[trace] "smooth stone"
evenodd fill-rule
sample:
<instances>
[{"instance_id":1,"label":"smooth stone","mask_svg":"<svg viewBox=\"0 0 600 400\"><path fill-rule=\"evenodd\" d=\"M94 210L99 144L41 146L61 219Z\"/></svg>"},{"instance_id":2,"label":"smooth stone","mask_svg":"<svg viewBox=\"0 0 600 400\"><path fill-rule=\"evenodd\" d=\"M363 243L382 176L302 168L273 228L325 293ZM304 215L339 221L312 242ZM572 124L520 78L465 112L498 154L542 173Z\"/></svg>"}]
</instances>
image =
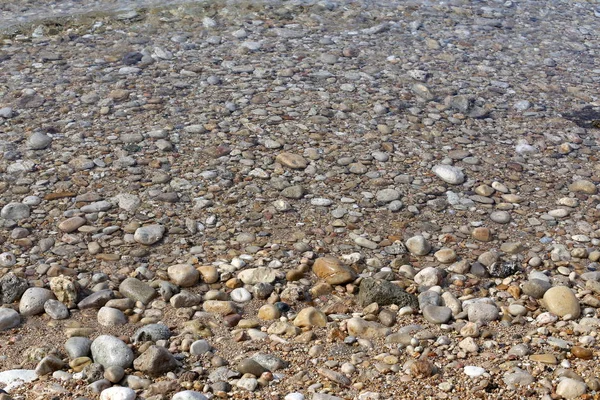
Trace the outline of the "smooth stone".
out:
<instances>
[{"instance_id":1,"label":"smooth stone","mask_svg":"<svg viewBox=\"0 0 600 400\"><path fill-rule=\"evenodd\" d=\"M54 294L50 290L42 288L37 287L33 287L26 290L23 294L20 300L19 305L19 311L22 316L30 316L40 314L44 312L44 305L47 300L51 299L55 299Z\"/></svg>"},{"instance_id":2,"label":"smooth stone","mask_svg":"<svg viewBox=\"0 0 600 400\"><path fill-rule=\"evenodd\" d=\"M441 271L434 267L425 267L415 275L414 278L415 283L421 286L434 286L439 285L442 281L442 276Z\"/></svg>"},{"instance_id":3,"label":"smooth stone","mask_svg":"<svg viewBox=\"0 0 600 400\"><path fill-rule=\"evenodd\" d=\"M21 318L18 312L10 308L0 307L0 331L3 331L14 328L20 324L20 320Z\"/></svg>"},{"instance_id":4,"label":"smooth stone","mask_svg":"<svg viewBox=\"0 0 600 400\"><path fill-rule=\"evenodd\" d=\"M100 335L92 342L91 349L92 357L95 363L101 364L105 368L115 365L127 368L132 365L134 358L133 351L121 340L116 337L108 335Z\"/></svg>"},{"instance_id":5,"label":"smooth stone","mask_svg":"<svg viewBox=\"0 0 600 400\"><path fill-rule=\"evenodd\" d=\"M291 153L284 152L277 155L275 161L286 167L293 169L305 169L308 164L307 160L303 157L299 155Z\"/></svg>"},{"instance_id":6,"label":"smooth stone","mask_svg":"<svg viewBox=\"0 0 600 400\"><path fill-rule=\"evenodd\" d=\"M21 203L9 203L3 207L0 211L0 217L4 219L9 220L18 221L24 219L29 218L30 214L30 208L28 205Z\"/></svg>"},{"instance_id":7,"label":"smooth stone","mask_svg":"<svg viewBox=\"0 0 600 400\"><path fill-rule=\"evenodd\" d=\"M301 310L298 314L294 320L294 325L300 327L325 327L327 323L327 316L320 310L314 307L309 307Z\"/></svg>"},{"instance_id":8,"label":"smooth stone","mask_svg":"<svg viewBox=\"0 0 600 400\"><path fill-rule=\"evenodd\" d=\"M146 245L151 245L161 240L166 230L165 226L154 224L137 228L134 234L134 240L139 243Z\"/></svg>"},{"instance_id":9,"label":"smooth stone","mask_svg":"<svg viewBox=\"0 0 600 400\"><path fill-rule=\"evenodd\" d=\"M170 352L165 348L160 346L152 345L137 358L134 360L133 364L135 369L146 373L153 376L160 375L173 370L179 365L176 360Z\"/></svg>"},{"instance_id":10,"label":"smooth stone","mask_svg":"<svg viewBox=\"0 0 600 400\"><path fill-rule=\"evenodd\" d=\"M252 297L251 293L246 289L244 288L235 288L230 294L230 296L232 300L238 303L242 303L250 301Z\"/></svg>"},{"instance_id":11,"label":"smooth stone","mask_svg":"<svg viewBox=\"0 0 600 400\"><path fill-rule=\"evenodd\" d=\"M530 360L547 364L555 365L559 363L555 355L547 353L543 354L538 354L530 355Z\"/></svg>"},{"instance_id":12,"label":"smooth stone","mask_svg":"<svg viewBox=\"0 0 600 400\"><path fill-rule=\"evenodd\" d=\"M117 326L127 324L128 320L124 313L122 311L115 308L107 307L103 307L98 310L97 316L97 320L100 325L105 326Z\"/></svg>"},{"instance_id":13,"label":"smooth stone","mask_svg":"<svg viewBox=\"0 0 600 400\"><path fill-rule=\"evenodd\" d=\"M105 290L100 290L88 296L83 299L77 304L77 308L82 309L80 310L87 309L96 308L98 309L105 305L109 300L113 299L115 295L113 291L109 289L103 289Z\"/></svg>"},{"instance_id":14,"label":"smooth stone","mask_svg":"<svg viewBox=\"0 0 600 400\"><path fill-rule=\"evenodd\" d=\"M316 259L312 267L313 271L317 277L324 280L331 285L342 285L354 281L358 275L351 268L345 265L337 258L328 256L326 257L321 257Z\"/></svg>"},{"instance_id":15,"label":"smooth stone","mask_svg":"<svg viewBox=\"0 0 600 400\"><path fill-rule=\"evenodd\" d=\"M190 287L196 284L199 280L200 274L192 265L188 264L176 264L168 267L167 272L170 279L176 284L182 287Z\"/></svg>"},{"instance_id":16,"label":"smooth stone","mask_svg":"<svg viewBox=\"0 0 600 400\"><path fill-rule=\"evenodd\" d=\"M261 365L266 369L273 372L282 369L289 367L289 363L282 359L272 354L264 353L260 352L255 354L250 358L257 362Z\"/></svg>"},{"instance_id":17,"label":"smooth stone","mask_svg":"<svg viewBox=\"0 0 600 400\"><path fill-rule=\"evenodd\" d=\"M19 369L13 369L0 372L0 381L3 385L2 390L9 392L13 389L25 383L33 381L39 378L35 370Z\"/></svg>"},{"instance_id":18,"label":"smooth stone","mask_svg":"<svg viewBox=\"0 0 600 400\"><path fill-rule=\"evenodd\" d=\"M400 308L406 306L410 306L415 309L418 308L418 301L417 297L404 291L402 288L390 282L383 280L378 280L370 278L366 278L361 281L357 298L358 304L364 307L372 303L376 303L380 306L395 304Z\"/></svg>"},{"instance_id":19,"label":"smooth stone","mask_svg":"<svg viewBox=\"0 0 600 400\"><path fill-rule=\"evenodd\" d=\"M441 306L429 305L424 307L423 314L424 318L431 322L435 324L442 324L446 323L451 319L452 315L452 311L449 307Z\"/></svg>"},{"instance_id":20,"label":"smooth stone","mask_svg":"<svg viewBox=\"0 0 600 400\"><path fill-rule=\"evenodd\" d=\"M284 398L284 400L305 400L305 399L304 395L298 392L291 392L293 393L288 393Z\"/></svg>"},{"instance_id":21,"label":"smooth stone","mask_svg":"<svg viewBox=\"0 0 600 400\"><path fill-rule=\"evenodd\" d=\"M44 310L47 315L51 318L55 320L60 320L68 318L70 314L68 309L66 305L59 301L54 299L48 299L44 304Z\"/></svg>"},{"instance_id":22,"label":"smooth stone","mask_svg":"<svg viewBox=\"0 0 600 400\"><path fill-rule=\"evenodd\" d=\"M482 303L477 303L469 306L467 312L469 322L473 322L485 324L489 322L497 320L499 317L499 310L496 306L492 304Z\"/></svg>"},{"instance_id":23,"label":"smooth stone","mask_svg":"<svg viewBox=\"0 0 600 400\"><path fill-rule=\"evenodd\" d=\"M219 274L217 268L213 266L201 266L197 268L199 269L198 270L201 275L202 279L203 282L209 284L216 283L219 279Z\"/></svg>"},{"instance_id":24,"label":"smooth stone","mask_svg":"<svg viewBox=\"0 0 600 400\"><path fill-rule=\"evenodd\" d=\"M76 216L63 221L58 225L58 228L62 231L66 233L70 233L75 231L86 223L86 219L82 217Z\"/></svg>"},{"instance_id":25,"label":"smooth stone","mask_svg":"<svg viewBox=\"0 0 600 400\"><path fill-rule=\"evenodd\" d=\"M244 377L242 377L237 381L236 386L242 389L244 389L252 392L253 391L258 387L258 380L254 378Z\"/></svg>"},{"instance_id":26,"label":"smooth stone","mask_svg":"<svg viewBox=\"0 0 600 400\"><path fill-rule=\"evenodd\" d=\"M268 370L254 360L250 358L242 359L238 364L236 368L242 375L248 373L253 375L256 377L260 377L261 374Z\"/></svg>"},{"instance_id":27,"label":"smooth stone","mask_svg":"<svg viewBox=\"0 0 600 400\"><path fill-rule=\"evenodd\" d=\"M157 292L151 286L144 282L143 282L136 278L126 278L119 286L119 292L124 296L143 303L143 304L147 304L157 296Z\"/></svg>"},{"instance_id":28,"label":"smooth stone","mask_svg":"<svg viewBox=\"0 0 600 400\"><path fill-rule=\"evenodd\" d=\"M279 319L281 316L281 312L275 305L269 304L263 304L258 311L258 318L262 320L272 320Z\"/></svg>"},{"instance_id":29,"label":"smooth stone","mask_svg":"<svg viewBox=\"0 0 600 400\"><path fill-rule=\"evenodd\" d=\"M587 180L577 180L569 185L569 189L571 192L582 193L592 195L597 193L597 189L596 185L592 182Z\"/></svg>"},{"instance_id":30,"label":"smooth stone","mask_svg":"<svg viewBox=\"0 0 600 400\"><path fill-rule=\"evenodd\" d=\"M202 339L201 340L197 340L193 342L190 346L190 353L194 355L200 355L204 354L208 352L212 349L212 347L206 340Z\"/></svg>"},{"instance_id":31,"label":"smooth stone","mask_svg":"<svg viewBox=\"0 0 600 400\"><path fill-rule=\"evenodd\" d=\"M556 390L556 394L560 396L565 399L574 399L579 397L586 393L587 389L587 385L585 383L575 379L567 378L562 378L562 379L557 386Z\"/></svg>"},{"instance_id":32,"label":"smooth stone","mask_svg":"<svg viewBox=\"0 0 600 400\"><path fill-rule=\"evenodd\" d=\"M579 301L571 289L565 286L556 286L549 289L544 293L543 300L546 307L550 312L560 317L564 317L566 315L570 315L574 318L579 317L581 310Z\"/></svg>"},{"instance_id":33,"label":"smooth stone","mask_svg":"<svg viewBox=\"0 0 600 400\"><path fill-rule=\"evenodd\" d=\"M394 189L381 189L383 190L379 190L376 194L376 200L383 203L389 203L393 201L397 200L401 197L401 193L398 191Z\"/></svg>"},{"instance_id":34,"label":"smooth stone","mask_svg":"<svg viewBox=\"0 0 600 400\"><path fill-rule=\"evenodd\" d=\"M391 330L387 327L379 323L372 321L367 321L357 317L353 317L347 321L347 329L349 334L356 337L371 339L376 338L381 338L386 336L390 334Z\"/></svg>"},{"instance_id":35,"label":"smooth stone","mask_svg":"<svg viewBox=\"0 0 600 400\"><path fill-rule=\"evenodd\" d=\"M485 369L477 366L465 366L463 370L466 375L472 378L480 377L481 376L485 373Z\"/></svg>"},{"instance_id":36,"label":"smooth stone","mask_svg":"<svg viewBox=\"0 0 600 400\"><path fill-rule=\"evenodd\" d=\"M511 221L511 217L509 213L506 211L495 211L490 214L490 219L495 222L501 224L506 224Z\"/></svg>"},{"instance_id":37,"label":"smooth stone","mask_svg":"<svg viewBox=\"0 0 600 400\"><path fill-rule=\"evenodd\" d=\"M48 355L39 361L35 369L36 373L40 376L46 375L54 372L63 368L64 363L61 359L54 355Z\"/></svg>"},{"instance_id":38,"label":"smooth stone","mask_svg":"<svg viewBox=\"0 0 600 400\"><path fill-rule=\"evenodd\" d=\"M121 381L125 375L125 371L122 367L118 366L112 366L107 368L106 368L104 372L104 378L113 383L117 383Z\"/></svg>"},{"instance_id":39,"label":"smooth stone","mask_svg":"<svg viewBox=\"0 0 600 400\"><path fill-rule=\"evenodd\" d=\"M252 268L244 270L238 273L238 277L244 284L253 285L260 283L273 283L277 278L278 273L275 269L264 267L259 267L257 268Z\"/></svg>"},{"instance_id":40,"label":"smooth stone","mask_svg":"<svg viewBox=\"0 0 600 400\"><path fill-rule=\"evenodd\" d=\"M515 367L514 372L506 373L503 378L504 383L508 386L520 386L525 387L530 385L534 382L535 378L528 372Z\"/></svg>"},{"instance_id":41,"label":"smooth stone","mask_svg":"<svg viewBox=\"0 0 600 400\"><path fill-rule=\"evenodd\" d=\"M465 179L464 173L459 168L449 165L441 164L433 167L432 172L445 182L454 185L458 185L464 183Z\"/></svg>"},{"instance_id":42,"label":"smooth stone","mask_svg":"<svg viewBox=\"0 0 600 400\"><path fill-rule=\"evenodd\" d=\"M132 339L134 343L140 343L149 341L154 342L161 340L168 340L171 336L171 332L167 326L160 323L150 324L140 327L133 335Z\"/></svg>"},{"instance_id":43,"label":"smooth stone","mask_svg":"<svg viewBox=\"0 0 600 400\"><path fill-rule=\"evenodd\" d=\"M443 248L434 253L434 256L440 263L447 264L453 263L457 258L457 256L454 250L447 248Z\"/></svg>"},{"instance_id":44,"label":"smooth stone","mask_svg":"<svg viewBox=\"0 0 600 400\"><path fill-rule=\"evenodd\" d=\"M208 300L203 303L203 310L207 312L212 313L219 314L224 316L230 314L236 313L237 309L234 302L228 301L212 300Z\"/></svg>"},{"instance_id":45,"label":"smooth stone","mask_svg":"<svg viewBox=\"0 0 600 400\"><path fill-rule=\"evenodd\" d=\"M103 390L100 394L100 400L135 400L137 396L135 391L130 388L124 387L111 387Z\"/></svg>"},{"instance_id":46,"label":"smooth stone","mask_svg":"<svg viewBox=\"0 0 600 400\"><path fill-rule=\"evenodd\" d=\"M405 244L407 249L413 254L418 256L422 256L427 254L431 251L431 246L427 240L422 236L418 235L412 237L407 240Z\"/></svg>"},{"instance_id":47,"label":"smooth stone","mask_svg":"<svg viewBox=\"0 0 600 400\"><path fill-rule=\"evenodd\" d=\"M190 390L185 390L174 394L171 400L209 400L206 396L199 392Z\"/></svg>"},{"instance_id":48,"label":"smooth stone","mask_svg":"<svg viewBox=\"0 0 600 400\"><path fill-rule=\"evenodd\" d=\"M527 281L522 284L521 287L523 294L530 296L536 299L541 299L544 295L546 291L552 287L552 284L546 280L536 279L535 278Z\"/></svg>"},{"instance_id":49,"label":"smooth stone","mask_svg":"<svg viewBox=\"0 0 600 400\"><path fill-rule=\"evenodd\" d=\"M66 352L70 359L76 359L74 358L84 357L89 355L92 342L90 339L83 337L71 337L65 342L64 347Z\"/></svg>"},{"instance_id":50,"label":"smooth stone","mask_svg":"<svg viewBox=\"0 0 600 400\"><path fill-rule=\"evenodd\" d=\"M580 359L589 360L593 358L593 351L590 349L579 346L573 346L570 351L575 357Z\"/></svg>"}]
</instances>

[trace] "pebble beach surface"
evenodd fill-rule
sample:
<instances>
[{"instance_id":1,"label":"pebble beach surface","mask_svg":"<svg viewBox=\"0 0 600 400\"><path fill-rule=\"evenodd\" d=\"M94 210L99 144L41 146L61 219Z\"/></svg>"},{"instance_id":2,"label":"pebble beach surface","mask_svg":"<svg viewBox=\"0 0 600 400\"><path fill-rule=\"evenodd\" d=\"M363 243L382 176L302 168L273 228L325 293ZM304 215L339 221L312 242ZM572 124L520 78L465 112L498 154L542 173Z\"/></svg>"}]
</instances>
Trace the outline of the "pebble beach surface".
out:
<instances>
[{"instance_id":1,"label":"pebble beach surface","mask_svg":"<svg viewBox=\"0 0 600 400\"><path fill-rule=\"evenodd\" d=\"M283 400L486 399L600 399L598 330L600 326L600 99L600 8L592 1L452 1L445 2L208 2L80 14L13 25L0 41L0 399L154 400L251 399ZM37 5L34 1L2 8L15 15Z\"/></svg>"}]
</instances>

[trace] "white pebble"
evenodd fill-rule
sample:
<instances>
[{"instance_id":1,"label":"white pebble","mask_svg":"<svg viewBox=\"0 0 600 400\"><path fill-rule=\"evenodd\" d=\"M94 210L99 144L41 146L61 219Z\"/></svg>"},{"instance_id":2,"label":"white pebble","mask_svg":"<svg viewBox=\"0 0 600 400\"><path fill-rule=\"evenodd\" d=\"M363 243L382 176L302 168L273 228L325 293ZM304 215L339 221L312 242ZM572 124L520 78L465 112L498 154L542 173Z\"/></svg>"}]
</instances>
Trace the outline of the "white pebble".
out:
<instances>
[{"instance_id":1,"label":"white pebble","mask_svg":"<svg viewBox=\"0 0 600 400\"><path fill-rule=\"evenodd\" d=\"M243 288L237 288L232 291L230 295L232 300L239 303L246 302L251 300L251 294L247 289Z\"/></svg>"},{"instance_id":2,"label":"white pebble","mask_svg":"<svg viewBox=\"0 0 600 400\"><path fill-rule=\"evenodd\" d=\"M464 373L470 377L474 378L477 377L481 376L485 373L485 369L480 367L474 366L465 366L464 369Z\"/></svg>"}]
</instances>

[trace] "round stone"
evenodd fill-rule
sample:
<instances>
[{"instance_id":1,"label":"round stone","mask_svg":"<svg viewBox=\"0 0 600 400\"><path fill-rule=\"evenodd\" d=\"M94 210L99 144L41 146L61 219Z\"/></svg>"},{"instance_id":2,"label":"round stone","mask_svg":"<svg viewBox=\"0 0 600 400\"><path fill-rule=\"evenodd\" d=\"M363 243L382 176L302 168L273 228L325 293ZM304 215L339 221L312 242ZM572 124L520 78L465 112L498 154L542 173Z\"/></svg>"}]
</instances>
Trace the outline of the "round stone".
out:
<instances>
[{"instance_id":1,"label":"round stone","mask_svg":"<svg viewBox=\"0 0 600 400\"><path fill-rule=\"evenodd\" d=\"M185 390L174 394L171 400L209 400L206 396L199 392L190 390Z\"/></svg>"},{"instance_id":2,"label":"round stone","mask_svg":"<svg viewBox=\"0 0 600 400\"><path fill-rule=\"evenodd\" d=\"M171 335L169 328L165 325L161 323L157 323L155 324L149 324L141 327L137 330L133 336L133 341L137 343L140 342L146 342L148 341L155 342L159 340L168 340Z\"/></svg>"},{"instance_id":3,"label":"round stone","mask_svg":"<svg viewBox=\"0 0 600 400\"><path fill-rule=\"evenodd\" d=\"M305 158L299 155L291 153L284 152L277 155L275 160L282 165L292 169L305 169L308 164Z\"/></svg>"},{"instance_id":4,"label":"round stone","mask_svg":"<svg viewBox=\"0 0 600 400\"><path fill-rule=\"evenodd\" d=\"M298 314L294 320L294 325L300 327L325 327L327 323L327 316L320 310L314 307L309 307L301 310Z\"/></svg>"},{"instance_id":5,"label":"round stone","mask_svg":"<svg viewBox=\"0 0 600 400\"><path fill-rule=\"evenodd\" d=\"M327 256L329 257L321 257L316 259L312 269L318 278L325 280L329 285L339 285L351 282L358 276L352 269L345 265L337 258Z\"/></svg>"},{"instance_id":6,"label":"round stone","mask_svg":"<svg viewBox=\"0 0 600 400\"><path fill-rule=\"evenodd\" d=\"M596 185L592 182L588 180L578 180L569 185L569 190L572 192L588 194L592 195L597 193L597 189Z\"/></svg>"},{"instance_id":7,"label":"round stone","mask_svg":"<svg viewBox=\"0 0 600 400\"><path fill-rule=\"evenodd\" d=\"M418 235L410 238L406 241L406 248L413 254L418 256L422 256L427 254L431 251L431 246L427 240L422 236Z\"/></svg>"},{"instance_id":8,"label":"round stone","mask_svg":"<svg viewBox=\"0 0 600 400\"><path fill-rule=\"evenodd\" d=\"M41 132L35 132L28 138L27 143L27 148L34 150L39 150L47 148L52 142L52 138L45 134Z\"/></svg>"},{"instance_id":9,"label":"round stone","mask_svg":"<svg viewBox=\"0 0 600 400\"><path fill-rule=\"evenodd\" d=\"M0 267L10 267L16 264L16 258L13 253L7 252L5 252L0 254Z\"/></svg>"},{"instance_id":10,"label":"round stone","mask_svg":"<svg viewBox=\"0 0 600 400\"><path fill-rule=\"evenodd\" d=\"M70 338L65 342L64 347L70 359L76 359L74 358L84 357L89 355L90 349L92 342L90 339L83 337L76 336Z\"/></svg>"},{"instance_id":11,"label":"round stone","mask_svg":"<svg viewBox=\"0 0 600 400\"><path fill-rule=\"evenodd\" d=\"M182 287L190 287L194 285L198 282L200 277L200 273L192 265L188 264L178 264L168 267L167 271L169 278L176 284Z\"/></svg>"},{"instance_id":12,"label":"round stone","mask_svg":"<svg viewBox=\"0 0 600 400\"><path fill-rule=\"evenodd\" d=\"M423 317L429 321L435 324L442 324L447 323L451 319L452 315L452 310L448 307L442 306L428 305L423 308Z\"/></svg>"},{"instance_id":13,"label":"round stone","mask_svg":"<svg viewBox=\"0 0 600 400\"><path fill-rule=\"evenodd\" d=\"M509 222L510 222L511 218L510 214L508 212L504 211L495 211L490 214L490 219L495 222L501 224L505 224Z\"/></svg>"},{"instance_id":14,"label":"round stone","mask_svg":"<svg viewBox=\"0 0 600 400\"><path fill-rule=\"evenodd\" d=\"M0 217L4 219L18 221L27 218L29 218L30 214L30 208L28 205L21 203L9 203L3 207L0 211Z\"/></svg>"},{"instance_id":15,"label":"round stone","mask_svg":"<svg viewBox=\"0 0 600 400\"><path fill-rule=\"evenodd\" d=\"M557 386L556 390L556 394L560 396L565 399L575 399L581 396L586 393L587 389L587 385L583 382L575 379L563 377Z\"/></svg>"},{"instance_id":16,"label":"round stone","mask_svg":"<svg viewBox=\"0 0 600 400\"><path fill-rule=\"evenodd\" d=\"M55 299L54 294L50 290L42 288L37 287L33 287L26 290L23 294L20 300L19 305L19 312L24 316L30 316L40 314L44 312L44 305L48 299Z\"/></svg>"},{"instance_id":17,"label":"round stone","mask_svg":"<svg viewBox=\"0 0 600 400\"><path fill-rule=\"evenodd\" d=\"M98 312L97 316L97 320L100 325L105 326L114 326L123 325L128 322L127 318L121 310L115 308L109 307L101 307Z\"/></svg>"},{"instance_id":18,"label":"round stone","mask_svg":"<svg viewBox=\"0 0 600 400\"><path fill-rule=\"evenodd\" d=\"M53 299L48 299L44 304L44 310L47 315L51 318L57 320L65 319L69 317L69 310L65 304L57 300Z\"/></svg>"},{"instance_id":19,"label":"round stone","mask_svg":"<svg viewBox=\"0 0 600 400\"><path fill-rule=\"evenodd\" d=\"M381 190L376 193L376 197L377 201L384 203L389 203L400 198L401 195L400 192L394 189L384 189L382 190Z\"/></svg>"},{"instance_id":20,"label":"round stone","mask_svg":"<svg viewBox=\"0 0 600 400\"><path fill-rule=\"evenodd\" d=\"M485 369L477 366L465 366L464 369L464 373L468 376L472 378L475 378L481 376L485 373Z\"/></svg>"},{"instance_id":21,"label":"round stone","mask_svg":"<svg viewBox=\"0 0 600 400\"><path fill-rule=\"evenodd\" d=\"M100 396L100 400L135 400L137 396L135 391L130 388L124 387L112 387L105 389L101 392Z\"/></svg>"},{"instance_id":22,"label":"round stone","mask_svg":"<svg viewBox=\"0 0 600 400\"><path fill-rule=\"evenodd\" d=\"M133 351L121 340L116 337L108 335L101 335L94 340L91 346L92 357L95 363L101 364L105 368L112 366L119 366L126 368L132 365L134 358Z\"/></svg>"},{"instance_id":23,"label":"round stone","mask_svg":"<svg viewBox=\"0 0 600 400\"><path fill-rule=\"evenodd\" d=\"M190 347L190 353L194 355L201 355L206 353L210 351L212 347L211 346L206 340L201 339L193 342Z\"/></svg>"},{"instance_id":24,"label":"round stone","mask_svg":"<svg viewBox=\"0 0 600 400\"><path fill-rule=\"evenodd\" d=\"M574 318L579 317L581 311L579 301L571 289L565 286L556 286L549 289L545 292L543 297L544 303L548 311L560 317L564 317L566 315L570 315Z\"/></svg>"},{"instance_id":25,"label":"round stone","mask_svg":"<svg viewBox=\"0 0 600 400\"><path fill-rule=\"evenodd\" d=\"M256 377L260 377L263 372L268 371L264 367L254 360L250 358L242 359L237 366L237 370L242 374L250 373Z\"/></svg>"},{"instance_id":26,"label":"round stone","mask_svg":"<svg viewBox=\"0 0 600 400\"><path fill-rule=\"evenodd\" d=\"M454 250L447 248L443 248L434 253L435 258L441 263L448 264L453 262L457 260L457 256Z\"/></svg>"},{"instance_id":27,"label":"round stone","mask_svg":"<svg viewBox=\"0 0 600 400\"><path fill-rule=\"evenodd\" d=\"M258 312L258 318L262 320L273 320L278 319L282 316L280 311L275 305L271 304L263 304L265 305L261 306Z\"/></svg>"},{"instance_id":28,"label":"round stone","mask_svg":"<svg viewBox=\"0 0 600 400\"><path fill-rule=\"evenodd\" d=\"M202 281L208 284L216 283L219 279L219 274L217 268L213 266L199 266L198 270L202 278Z\"/></svg>"},{"instance_id":29,"label":"round stone","mask_svg":"<svg viewBox=\"0 0 600 400\"><path fill-rule=\"evenodd\" d=\"M134 240L139 243L146 245L151 245L161 240L166 230L164 226L156 224L137 228L134 234Z\"/></svg>"},{"instance_id":30,"label":"round stone","mask_svg":"<svg viewBox=\"0 0 600 400\"><path fill-rule=\"evenodd\" d=\"M104 372L104 378L113 383L117 383L122 380L125 374L125 370L122 367L118 366L111 366L107 368L106 368Z\"/></svg>"},{"instance_id":31,"label":"round stone","mask_svg":"<svg viewBox=\"0 0 600 400\"><path fill-rule=\"evenodd\" d=\"M18 312L10 308L4 308L3 306L0 310L0 331L11 329L19 325L20 323L20 316Z\"/></svg>"},{"instance_id":32,"label":"round stone","mask_svg":"<svg viewBox=\"0 0 600 400\"><path fill-rule=\"evenodd\" d=\"M499 317L499 311L497 307L493 304L481 303L477 303L469 305L467 312L469 321L484 324L493 321L497 320Z\"/></svg>"},{"instance_id":33,"label":"round stone","mask_svg":"<svg viewBox=\"0 0 600 400\"><path fill-rule=\"evenodd\" d=\"M236 302L241 303L247 302L251 300L252 296L250 292L246 289L244 288L235 288L230 294L231 299Z\"/></svg>"},{"instance_id":34,"label":"round stone","mask_svg":"<svg viewBox=\"0 0 600 400\"><path fill-rule=\"evenodd\" d=\"M458 168L450 165L441 164L433 167L432 172L445 182L450 184L457 185L464 183L465 179L464 173Z\"/></svg>"}]
</instances>

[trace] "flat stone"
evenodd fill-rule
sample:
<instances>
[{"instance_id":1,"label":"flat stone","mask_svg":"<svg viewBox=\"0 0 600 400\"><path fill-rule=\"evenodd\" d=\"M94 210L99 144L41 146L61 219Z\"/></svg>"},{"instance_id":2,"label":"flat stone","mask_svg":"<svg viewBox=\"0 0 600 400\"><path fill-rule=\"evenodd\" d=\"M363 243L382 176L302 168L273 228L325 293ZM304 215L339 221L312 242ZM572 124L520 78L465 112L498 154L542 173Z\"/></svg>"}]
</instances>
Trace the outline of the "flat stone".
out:
<instances>
[{"instance_id":1,"label":"flat stone","mask_svg":"<svg viewBox=\"0 0 600 400\"><path fill-rule=\"evenodd\" d=\"M77 216L75 217L69 218L61 222L58 226L59 229L64 232L68 233L73 232L75 231L86 223L86 219L82 217Z\"/></svg>"},{"instance_id":2,"label":"flat stone","mask_svg":"<svg viewBox=\"0 0 600 400\"><path fill-rule=\"evenodd\" d=\"M469 305L467 312L469 321L479 323L485 324L489 322L497 320L499 317L499 310L494 304L480 303Z\"/></svg>"},{"instance_id":3,"label":"flat stone","mask_svg":"<svg viewBox=\"0 0 600 400\"><path fill-rule=\"evenodd\" d=\"M372 321L367 321L360 318L355 317L347 320L347 329L349 334L353 336L370 339L377 338L381 338L386 336L391 333L391 329L379 323Z\"/></svg>"},{"instance_id":4,"label":"flat stone","mask_svg":"<svg viewBox=\"0 0 600 400\"><path fill-rule=\"evenodd\" d=\"M103 289L105 290L100 290L86 297L76 304L79 309L91 309L96 308L98 309L102 307L115 296L113 291L109 289Z\"/></svg>"},{"instance_id":5,"label":"flat stone","mask_svg":"<svg viewBox=\"0 0 600 400\"><path fill-rule=\"evenodd\" d=\"M553 365L558 364L558 361L555 355L547 353L543 354L534 354L529 356L530 360L547 364L549 364Z\"/></svg>"},{"instance_id":6,"label":"flat stone","mask_svg":"<svg viewBox=\"0 0 600 400\"><path fill-rule=\"evenodd\" d=\"M186 390L174 394L171 400L209 400L206 396L199 392L190 390Z\"/></svg>"},{"instance_id":7,"label":"flat stone","mask_svg":"<svg viewBox=\"0 0 600 400\"><path fill-rule=\"evenodd\" d=\"M556 394L560 396L565 399L573 399L578 398L587 392L587 386L585 383L578 380L565 377L561 379L556 389Z\"/></svg>"},{"instance_id":8,"label":"flat stone","mask_svg":"<svg viewBox=\"0 0 600 400\"><path fill-rule=\"evenodd\" d=\"M44 304L44 310L47 315L51 318L55 320L60 320L68 318L70 314L68 309L66 305L59 301L54 299L48 299Z\"/></svg>"},{"instance_id":9,"label":"flat stone","mask_svg":"<svg viewBox=\"0 0 600 400\"><path fill-rule=\"evenodd\" d=\"M276 161L282 165L292 169L304 169L308 166L307 160L303 157L299 155L291 153L286 152L276 155Z\"/></svg>"},{"instance_id":10,"label":"flat stone","mask_svg":"<svg viewBox=\"0 0 600 400\"><path fill-rule=\"evenodd\" d=\"M124 387L111 387L103 390L100 394L100 400L135 400L137 396L135 391L130 388Z\"/></svg>"},{"instance_id":11,"label":"flat stone","mask_svg":"<svg viewBox=\"0 0 600 400\"><path fill-rule=\"evenodd\" d=\"M143 282L136 278L126 278L119 286L119 292L124 296L132 299L135 301L139 301L145 304L147 304L157 296L157 292L151 286L144 282Z\"/></svg>"},{"instance_id":12,"label":"flat stone","mask_svg":"<svg viewBox=\"0 0 600 400\"><path fill-rule=\"evenodd\" d=\"M345 265L338 259L334 257L320 257L315 260L312 269L317 277L324 280L331 285L342 285L354 281L358 275L351 268Z\"/></svg>"},{"instance_id":13,"label":"flat stone","mask_svg":"<svg viewBox=\"0 0 600 400\"><path fill-rule=\"evenodd\" d=\"M236 368L242 375L248 373L253 375L257 377L260 377L262 373L268 370L254 360L250 358L245 358L239 362Z\"/></svg>"},{"instance_id":14,"label":"flat stone","mask_svg":"<svg viewBox=\"0 0 600 400\"><path fill-rule=\"evenodd\" d=\"M592 182L587 180L577 180L569 185L569 190L572 192L578 193L582 193L592 195L597 193L597 189L596 185Z\"/></svg>"},{"instance_id":15,"label":"flat stone","mask_svg":"<svg viewBox=\"0 0 600 400\"><path fill-rule=\"evenodd\" d=\"M236 307L234 303L230 301L208 300L203 303L203 307L204 311L211 313L219 314L224 316L230 314L236 313L237 311Z\"/></svg>"},{"instance_id":16,"label":"flat stone","mask_svg":"<svg viewBox=\"0 0 600 400\"><path fill-rule=\"evenodd\" d=\"M44 133L40 132L35 132L28 138L27 143L27 148L34 150L41 150L47 148L52 142L52 138Z\"/></svg>"},{"instance_id":17,"label":"flat stone","mask_svg":"<svg viewBox=\"0 0 600 400\"><path fill-rule=\"evenodd\" d=\"M39 378L35 370L19 369L13 369L0 372L0 381L3 385L3 390L9 392L13 389L25 383L33 381Z\"/></svg>"},{"instance_id":18,"label":"flat stone","mask_svg":"<svg viewBox=\"0 0 600 400\"><path fill-rule=\"evenodd\" d=\"M244 284L254 285L258 283L264 283L262 282L270 283L274 282L277 278L277 271L271 268L263 267L256 268L252 268L244 270L238 273L238 277Z\"/></svg>"},{"instance_id":19,"label":"flat stone","mask_svg":"<svg viewBox=\"0 0 600 400\"><path fill-rule=\"evenodd\" d=\"M549 289L545 292L543 297L544 303L547 309L554 314L558 315L559 317L563 317L566 315L570 315L574 318L579 317L581 310L579 301L571 289L565 286L556 286Z\"/></svg>"}]
</instances>

